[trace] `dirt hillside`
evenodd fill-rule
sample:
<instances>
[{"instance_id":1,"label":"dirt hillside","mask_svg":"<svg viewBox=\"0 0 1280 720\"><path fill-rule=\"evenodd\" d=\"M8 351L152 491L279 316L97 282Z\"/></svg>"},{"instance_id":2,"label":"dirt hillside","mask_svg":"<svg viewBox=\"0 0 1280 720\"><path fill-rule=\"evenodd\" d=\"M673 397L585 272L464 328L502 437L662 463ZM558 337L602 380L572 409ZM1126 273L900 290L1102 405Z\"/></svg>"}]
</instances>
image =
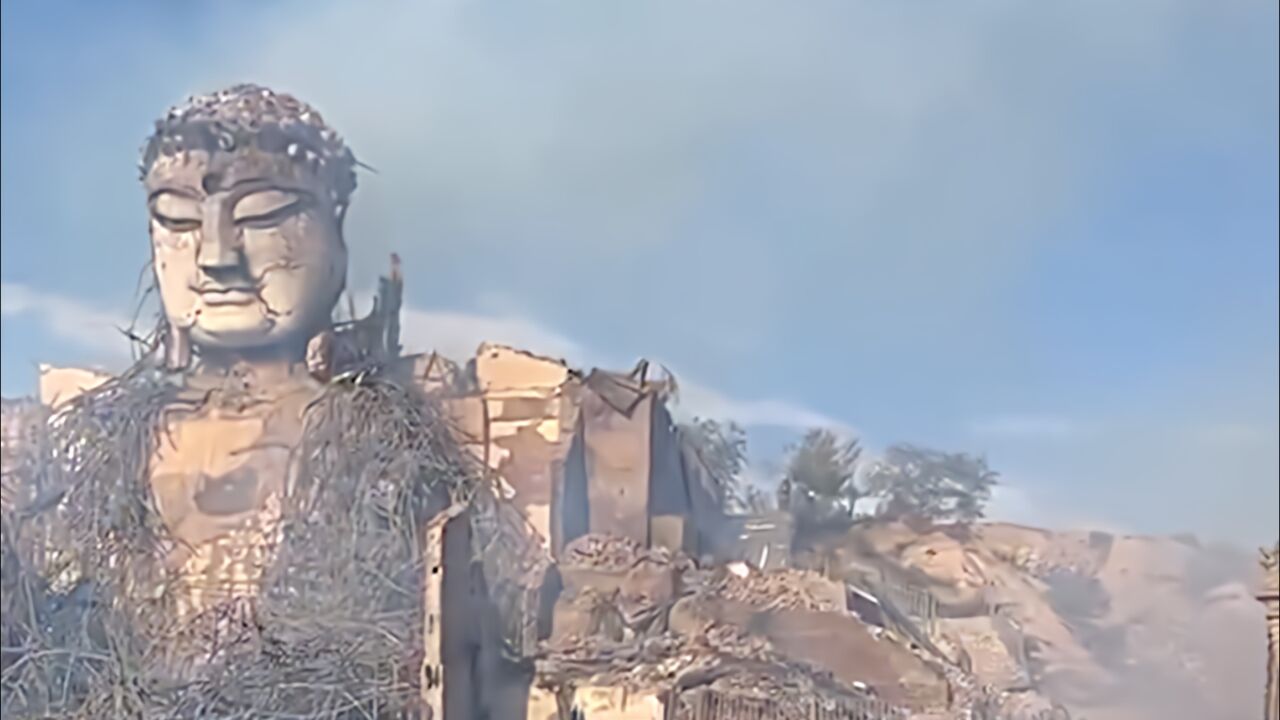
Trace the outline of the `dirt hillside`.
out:
<instances>
[{"instance_id":1,"label":"dirt hillside","mask_svg":"<svg viewBox=\"0 0 1280 720\"><path fill-rule=\"evenodd\" d=\"M962 656L982 681L1013 693L1035 691L1069 708L1073 717L1094 720L1254 720L1262 694L1265 645L1261 606L1250 595L1256 567L1247 553L1202 545L1190 538L1129 536L1090 532L1056 532L1008 524L984 524L965 530L944 527L921 531L896 523L861 523L843 537L825 540L819 550L829 571L897 586L924 589L936 600L935 636L944 650Z\"/></svg>"}]
</instances>

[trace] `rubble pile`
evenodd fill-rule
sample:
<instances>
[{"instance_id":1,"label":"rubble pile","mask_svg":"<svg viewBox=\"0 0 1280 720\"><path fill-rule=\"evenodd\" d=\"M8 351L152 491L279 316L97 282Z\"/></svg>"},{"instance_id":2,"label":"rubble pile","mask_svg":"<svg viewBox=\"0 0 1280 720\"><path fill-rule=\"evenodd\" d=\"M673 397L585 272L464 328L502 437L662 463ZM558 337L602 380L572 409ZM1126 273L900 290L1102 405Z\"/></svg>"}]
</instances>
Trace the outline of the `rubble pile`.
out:
<instances>
[{"instance_id":1,"label":"rubble pile","mask_svg":"<svg viewBox=\"0 0 1280 720\"><path fill-rule=\"evenodd\" d=\"M626 641L613 640L599 633L560 638L545 645L537 661L537 673L546 680L557 682L600 683L635 689L675 686L680 679L693 672L705 672L729 659L759 662L770 660L780 662L767 641L750 635L737 626L721 625L711 629L702 637L694 638L671 632L663 632Z\"/></svg>"},{"instance_id":2,"label":"rubble pile","mask_svg":"<svg viewBox=\"0 0 1280 720\"><path fill-rule=\"evenodd\" d=\"M589 537L577 540L565 551L560 569L565 588L556 600L550 637L542 643L535 664L536 685L559 692L576 687L609 687L679 698L675 718L865 718L876 720L903 717L887 699L878 699L874 689L892 676L881 670L864 674L844 667L838 677L819 657L805 657L773 639L800 616L811 617L807 627L822 628L824 614L838 614L844 623L862 624L843 604L843 586L815 573L792 570L761 572L737 565L698 569L679 556L662 550L649 550L622 539ZM643 602L648 615L639 623L633 607ZM871 640L866 629L867 642L898 644L896 639ZM884 686L898 696L899 688Z\"/></svg>"},{"instance_id":3,"label":"rubble pile","mask_svg":"<svg viewBox=\"0 0 1280 720\"><path fill-rule=\"evenodd\" d=\"M788 720L809 720L813 718L849 718L887 720L906 717L904 713L856 689L842 688L829 680L788 666L757 663L734 667L733 671L720 674L704 684L687 689L677 697L676 717Z\"/></svg>"},{"instance_id":4,"label":"rubble pile","mask_svg":"<svg viewBox=\"0 0 1280 720\"><path fill-rule=\"evenodd\" d=\"M753 571L741 574L727 571L719 574L718 581L708 590L721 599L743 603L764 610L800 610L812 612L844 612L846 608L841 596L815 591L831 583L816 573L798 570L781 569L764 572Z\"/></svg>"},{"instance_id":5,"label":"rubble pile","mask_svg":"<svg viewBox=\"0 0 1280 720\"><path fill-rule=\"evenodd\" d=\"M694 664L696 656L680 652L682 640L670 634L641 638L628 642L619 642L597 634L561 638L558 642L545 645L535 664L537 674L545 685L582 684L604 684L623 687L631 690L671 685L679 674Z\"/></svg>"},{"instance_id":6,"label":"rubble pile","mask_svg":"<svg viewBox=\"0 0 1280 720\"><path fill-rule=\"evenodd\" d=\"M598 634L569 638L545 645L535 665L540 685L549 686L595 685L624 688L634 692L656 690L686 692L696 688L728 696L767 701L773 714L760 716L769 718L810 717L797 711L817 704L837 707L842 703L874 699L867 687L847 687L819 668L779 654L768 641L736 625L722 624L710 627L699 637L666 632L619 643ZM879 703L889 713L887 704Z\"/></svg>"},{"instance_id":7,"label":"rubble pile","mask_svg":"<svg viewBox=\"0 0 1280 720\"><path fill-rule=\"evenodd\" d=\"M687 559L663 548L644 548L632 540L602 535L586 535L568 544L558 568L563 588L553 607L551 641L556 642L572 642L589 635L599 635L618 642L665 631L667 613L681 591L682 575L692 565Z\"/></svg>"},{"instance_id":8,"label":"rubble pile","mask_svg":"<svg viewBox=\"0 0 1280 720\"><path fill-rule=\"evenodd\" d=\"M659 565L671 565L676 559L675 553L662 547L646 548L639 543L629 538L600 534L587 534L567 544L560 562L562 566L575 567L586 567L602 571L627 571L643 561Z\"/></svg>"},{"instance_id":9,"label":"rubble pile","mask_svg":"<svg viewBox=\"0 0 1280 720\"><path fill-rule=\"evenodd\" d=\"M661 548L646 548L626 539L593 535L576 539L564 550L559 568L565 587L555 603L550 637L542 643L535 664L536 683L543 688L610 687L682 697L684 705L703 703L677 712L676 717L728 718L748 716L766 718L809 718L818 707L838 708L874 699L868 687L856 688L832 677L825 669L780 651L765 634L717 613L719 601L735 602L753 612L846 612L830 582L815 574L796 571L751 572L742 567L697 568L685 557ZM847 717L891 718L890 707L882 702L885 712ZM682 615L681 623L673 620L673 613Z\"/></svg>"}]
</instances>

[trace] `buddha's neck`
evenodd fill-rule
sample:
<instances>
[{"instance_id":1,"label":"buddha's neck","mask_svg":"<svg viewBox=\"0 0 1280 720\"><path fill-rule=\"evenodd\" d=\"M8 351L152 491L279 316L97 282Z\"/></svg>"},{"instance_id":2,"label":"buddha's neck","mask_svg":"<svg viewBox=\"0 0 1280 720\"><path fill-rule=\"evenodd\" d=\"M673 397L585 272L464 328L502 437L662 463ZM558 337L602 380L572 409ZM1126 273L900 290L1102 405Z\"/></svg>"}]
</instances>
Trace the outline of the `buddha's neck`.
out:
<instances>
[{"instance_id":1,"label":"buddha's neck","mask_svg":"<svg viewBox=\"0 0 1280 720\"><path fill-rule=\"evenodd\" d=\"M303 361L305 354L305 347L296 347L292 344L283 344L263 347L231 350L205 347L199 347L198 352L201 365L212 368L228 368L238 366L264 366L296 364Z\"/></svg>"},{"instance_id":2,"label":"buddha's neck","mask_svg":"<svg viewBox=\"0 0 1280 720\"><path fill-rule=\"evenodd\" d=\"M213 375L223 375L233 373L246 373L252 375L259 384L285 380L305 371L305 367L303 353L292 348L276 348L230 352L201 349L197 372Z\"/></svg>"}]
</instances>

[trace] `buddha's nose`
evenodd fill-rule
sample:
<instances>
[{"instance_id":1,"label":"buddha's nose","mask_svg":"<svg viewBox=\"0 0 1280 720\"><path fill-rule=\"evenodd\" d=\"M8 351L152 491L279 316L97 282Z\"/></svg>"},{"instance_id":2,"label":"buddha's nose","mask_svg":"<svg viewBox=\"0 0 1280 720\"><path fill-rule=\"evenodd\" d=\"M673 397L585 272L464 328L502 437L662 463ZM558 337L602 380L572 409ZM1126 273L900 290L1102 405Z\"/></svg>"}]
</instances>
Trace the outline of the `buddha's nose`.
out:
<instances>
[{"instance_id":1,"label":"buddha's nose","mask_svg":"<svg viewBox=\"0 0 1280 720\"><path fill-rule=\"evenodd\" d=\"M222 207L215 206L207 208L197 255L197 261L202 270L214 272L242 266L242 246L238 231L229 211Z\"/></svg>"}]
</instances>

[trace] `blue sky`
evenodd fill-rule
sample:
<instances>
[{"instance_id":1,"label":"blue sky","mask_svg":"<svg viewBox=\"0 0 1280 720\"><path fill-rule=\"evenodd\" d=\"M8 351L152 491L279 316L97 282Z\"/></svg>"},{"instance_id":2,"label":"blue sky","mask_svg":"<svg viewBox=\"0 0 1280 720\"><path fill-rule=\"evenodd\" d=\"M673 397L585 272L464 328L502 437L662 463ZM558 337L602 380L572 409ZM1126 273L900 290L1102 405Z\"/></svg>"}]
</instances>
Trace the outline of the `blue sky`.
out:
<instances>
[{"instance_id":1,"label":"blue sky","mask_svg":"<svg viewBox=\"0 0 1280 720\"><path fill-rule=\"evenodd\" d=\"M820 422L859 433L873 450L900 440L984 453L1007 480L996 514L1032 522L1205 535L1258 545L1279 533L1277 290L1277 5L1273 0L1006 2L452 2L71 3L3 2L2 242L4 394L29 392L36 362L118 364L122 347L108 325L128 313L147 245L135 155L154 118L182 96L244 79L272 85L314 102L377 174L363 175L349 222L353 287L367 289L393 249L406 259L411 343L463 355L481 338L515 342L587 365L659 358L684 381L687 411L734 417L751 425L759 474L799 429Z\"/></svg>"}]
</instances>

